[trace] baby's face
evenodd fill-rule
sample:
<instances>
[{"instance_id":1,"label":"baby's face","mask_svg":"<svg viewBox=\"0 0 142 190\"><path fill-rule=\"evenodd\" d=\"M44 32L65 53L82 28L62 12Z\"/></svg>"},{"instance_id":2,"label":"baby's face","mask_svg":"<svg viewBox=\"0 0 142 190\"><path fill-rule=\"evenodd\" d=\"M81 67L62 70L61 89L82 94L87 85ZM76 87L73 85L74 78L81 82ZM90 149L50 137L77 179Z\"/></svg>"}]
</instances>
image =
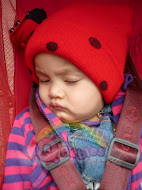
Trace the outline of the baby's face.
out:
<instances>
[{"instance_id":1,"label":"baby's face","mask_svg":"<svg viewBox=\"0 0 142 190\"><path fill-rule=\"evenodd\" d=\"M98 121L97 113L103 108L104 102L101 93L95 84L82 72L71 63L63 58L58 56L45 53L42 53L35 56L35 70L36 74L39 79L39 95L44 104L59 117L62 121L67 122L77 122L85 120Z\"/></svg>"}]
</instances>

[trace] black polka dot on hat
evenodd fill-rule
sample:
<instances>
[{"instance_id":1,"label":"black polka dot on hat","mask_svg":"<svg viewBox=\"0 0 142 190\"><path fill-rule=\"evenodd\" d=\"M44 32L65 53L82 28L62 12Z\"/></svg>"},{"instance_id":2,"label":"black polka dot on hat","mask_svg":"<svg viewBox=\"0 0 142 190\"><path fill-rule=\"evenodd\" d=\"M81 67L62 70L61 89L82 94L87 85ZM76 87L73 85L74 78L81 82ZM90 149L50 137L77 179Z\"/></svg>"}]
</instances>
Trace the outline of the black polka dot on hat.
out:
<instances>
[{"instance_id":1,"label":"black polka dot on hat","mask_svg":"<svg viewBox=\"0 0 142 190\"><path fill-rule=\"evenodd\" d=\"M89 40L90 43L94 48L99 49L101 48L101 44L99 40L93 37L90 37Z\"/></svg>"},{"instance_id":2,"label":"black polka dot on hat","mask_svg":"<svg viewBox=\"0 0 142 190\"><path fill-rule=\"evenodd\" d=\"M14 30L14 28L11 28L9 31L10 35Z\"/></svg>"},{"instance_id":3,"label":"black polka dot on hat","mask_svg":"<svg viewBox=\"0 0 142 190\"><path fill-rule=\"evenodd\" d=\"M101 81L100 84L100 88L104 91L108 89L108 83L105 81Z\"/></svg>"},{"instance_id":4,"label":"black polka dot on hat","mask_svg":"<svg viewBox=\"0 0 142 190\"><path fill-rule=\"evenodd\" d=\"M20 21L19 20L15 22L14 26L17 27L20 23Z\"/></svg>"},{"instance_id":5,"label":"black polka dot on hat","mask_svg":"<svg viewBox=\"0 0 142 190\"><path fill-rule=\"evenodd\" d=\"M55 51L58 49L58 46L56 42L51 42L53 41L49 42L46 44L46 48L50 51L54 52Z\"/></svg>"}]
</instances>

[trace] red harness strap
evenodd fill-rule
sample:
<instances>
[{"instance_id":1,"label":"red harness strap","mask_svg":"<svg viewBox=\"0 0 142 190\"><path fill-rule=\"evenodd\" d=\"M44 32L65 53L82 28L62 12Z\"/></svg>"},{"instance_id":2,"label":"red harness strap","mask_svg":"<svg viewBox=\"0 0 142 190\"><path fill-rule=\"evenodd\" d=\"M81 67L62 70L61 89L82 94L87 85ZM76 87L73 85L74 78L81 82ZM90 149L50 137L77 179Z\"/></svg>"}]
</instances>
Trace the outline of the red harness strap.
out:
<instances>
[{"instance_id":1,"label":"red harness strap","mask_svg":"<svg viewBox=\"0 0 142 190\"><path fill-rule=\"evenodd\" d=\"M139 159L140 155L140 150L137 144L139 139L142 122L142 113L141 115L142 107L142 90L139 90L128 88L126 94L126 96L122 112L119 120L115 137L112 142L110 148L109 147L108 159L101 183L100 189L103 190L125 190L127 186L129 176L130 172L130 169L133 169L136 165Z\"/></svg>"}]
</instances>

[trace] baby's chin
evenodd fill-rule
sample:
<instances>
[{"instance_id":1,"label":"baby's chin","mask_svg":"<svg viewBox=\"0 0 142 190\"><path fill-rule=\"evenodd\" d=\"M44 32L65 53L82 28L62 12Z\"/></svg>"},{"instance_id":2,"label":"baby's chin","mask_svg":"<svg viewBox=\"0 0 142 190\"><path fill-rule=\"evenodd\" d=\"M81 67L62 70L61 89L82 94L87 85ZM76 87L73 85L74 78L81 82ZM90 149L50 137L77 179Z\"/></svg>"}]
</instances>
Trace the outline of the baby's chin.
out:
<instances>
[{"instance_id":1,"label":"baby's chin","mask_svg":"<svg viewBox=\"0 0 142 190\"><path fill-rule=\"evenodd\" d=\"M65 123L75 123L83 121L84 119L75 118L70 116L71 117L67 116L69 117L61 116L59 116L57 115L62 122Z\"/></svg>"},{"instance_id":2,"label":"baby's chin","mask_svg":"<svg viewBox=\"0 0 142 190\"><path fill-rule=\"evenodd\" d=\"M66 123L75 122L75 121L74 117L69 114L62 111L53 111L53 112L62 122Z\"/></svg>"},{"instance_id":3,"label":"baby's chin","mask_svg":"<svg viewBox=\"0 0 142 190\"><path fill-rule=\"evenodd\" d=\"M91 118L87 119L86 118L82 119L70 119L60 118L60 120L64 123L78 123L86 120L94 122L100 122L100 118L96 117L93 118L89 119Z\"/></svg>"},{"instance_id":4,"label":"baby's chin","mask_svg":"<svg viewBox=\"0 0 142 190\"><path fill-rule=\"evenodd\" d=\"M98 117L96 116L90 117L92 118L84 117L82 114L81 117L79 117L63 112L54 112L61 121L65 123L74 123L81 122L85 120L94 121L99 121Z\"/></svg>"},{"instance_id":5,"label":"baby's chin","mask_svg":"<svg viewBox=\"0 0 142 190\"><path fill-rule=\"evenodd\" d=\"M65 114L64 113L60 114L58 113L57 115L60 120L65 123L74 123L81 122L85 120L91 121L94 122L99 122L100 121L100 117L99 119L96 115L94 116L89 118L85 117L83 117L83 116L79 118L80 117L75 117L71 115Z\"/></svg>"},{"instance_id":6,"label":"baby's chin","mask_svg":"<svg viewBox=\"0 0 142 190\"><path fill-rule=\"evenodd\" d=\"M60 120L64 123L75 123L83 121L84 120L74 119L70 119L60 118Z\"/></svg>"}]
</instances>

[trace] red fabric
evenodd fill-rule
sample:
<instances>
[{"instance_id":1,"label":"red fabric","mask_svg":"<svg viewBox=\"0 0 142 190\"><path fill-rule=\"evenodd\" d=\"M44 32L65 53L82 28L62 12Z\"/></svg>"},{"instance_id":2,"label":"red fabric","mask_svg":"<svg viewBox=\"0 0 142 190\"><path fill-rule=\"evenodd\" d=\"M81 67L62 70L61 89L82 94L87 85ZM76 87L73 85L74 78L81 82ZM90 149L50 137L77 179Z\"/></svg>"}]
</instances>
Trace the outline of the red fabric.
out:
<instances>
[{"instance_id":1,"label":"red fabric","mask_svg":"<svg viewBox=\"0 0 142 190\"><path fill-rule=\"evenodd\" d=\"M41 0L43 1L35 0L17 0L17 16L16 18L21 20L23 16L28 11L30 11L35 8L44 8L46 10L48 15L50 15L56 11L67 5L69 3L73 1L76 1L74 0L52 0L54 1L48 0Z\"/></svg>"},{"instance_id":2,"label":"red fabric","mask_svg":"<svg viewBox=\"0 0 142 190\"><path fill-rule=\"evenodd\" d=\"M26 47L26 63L32 72L32 76L34 81L38 83L34 70L33 58L37 54L41 52L46 52L58 55L65 58L71 62L81 70L97 85L101 92L106 103L109 104L113 99L122 85L124 79L123 74L126 60L127 48L127 41L131 30L132 14L132 10L127 6L106 6L98 5L91 1L79 1L67 7L56 14L54 14L41 24L36 28L33 34L29 40Z\"/></svg>"},{"instance_id":3,"label":"red fabric","mask_svg":"<svg viewBox=\"0 0 142 190\"><path fill-rule=\"evenodd\" d=\"M15 70L15 86L14 84L15 96L16 111L15 115L18 115L25 107L29 105L29 96L32 83L32 79L28 70L25 64L24 53L24 49L20 48L16 48L15 53L15 63L16 61Z\"/></svg>"},{"instance_id":4,"label":"red fabric","mask_svg":"<svg viewBox=\"0 0 142 190\"><path fill-rule=\"evenodd\" d=\"M4 172L5 157L7 148L8 139L11 128L12 123L14 119L13 115L14 111L14 97L9 87L9 83L8 78L6 64L4 48L3 30L2 21L2 5L0 0L0 189L2 189L3 180Z\"/></svg>"},{"instance_id":5,"label":"red fabric","mask_svg":"<svg viewBox=\"0 0 142 190\"><path fill-rule=\"evenodd\" d=\"M141 80L142 80L142 1L140 0L132 0L132 6L134 10L134 14L132 26L132 32L129 41L128 45L129 49L128 48L131 57L133 61L137 71L139 75Z\"/></svg>"},{"instance_id":6,"label":"red fabric","mask_svg":"<svg viewBox=\"0 0 142 190\"><path fill-rule=\"evenodd\" d=\"M31 35L31 34L34 30L34 29L38 24L32 20L30 19L26 19L28 20L22 20L19 25L14 28L15 30L11 33L10 38L12 43L16 46L20 46L24 48L26 46L27 42L29 39ZM16 31L16 36L15 34ZM22 21L22 25L21 23Z\"/></svg>"}]
</instances>

